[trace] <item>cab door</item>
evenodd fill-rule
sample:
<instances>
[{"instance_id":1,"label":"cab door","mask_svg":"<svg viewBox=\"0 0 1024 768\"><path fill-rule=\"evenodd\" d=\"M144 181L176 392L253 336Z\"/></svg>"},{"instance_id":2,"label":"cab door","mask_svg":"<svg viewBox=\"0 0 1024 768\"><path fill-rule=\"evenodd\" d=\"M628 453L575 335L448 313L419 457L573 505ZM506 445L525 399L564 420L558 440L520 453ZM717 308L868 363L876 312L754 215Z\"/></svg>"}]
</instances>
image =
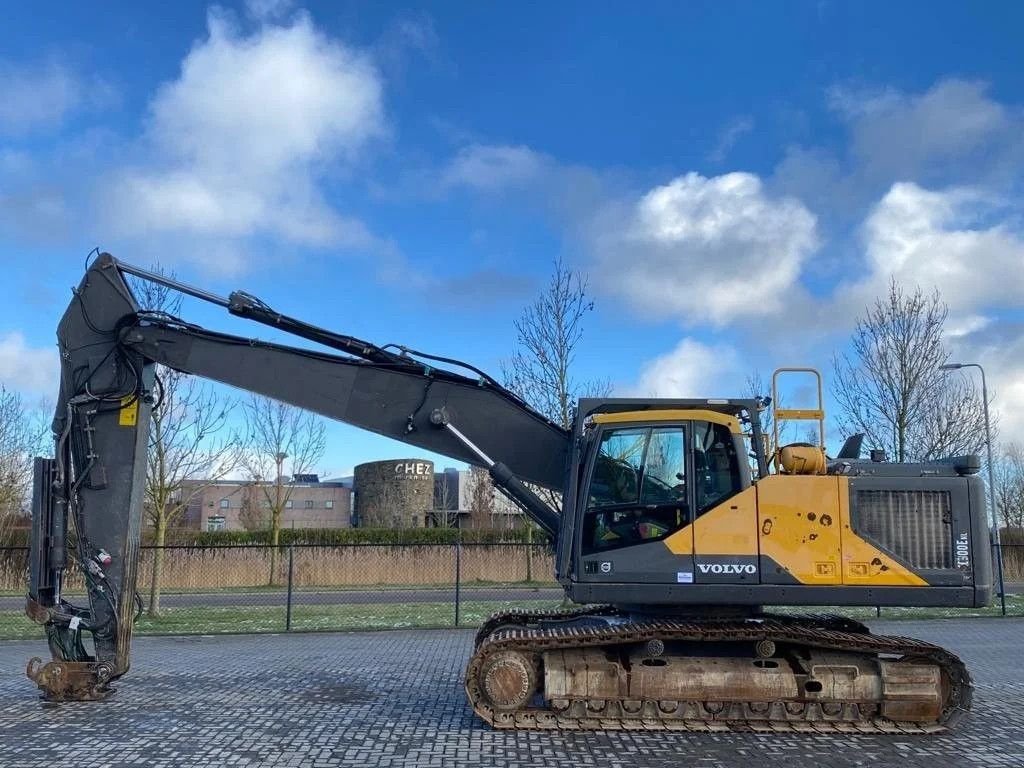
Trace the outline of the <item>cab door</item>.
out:
<instances>
[{"instance_id":1,"label":"cab door","mask_svg":"<svg viewBox=\"0 0 1024 768\"><path fill-rule=\"evenodd\" d=\"M753 486L742 490L743 480L740 463L746 459L741 456L732 432L726 425L707 421L693 421L691 428L691 481L695 519L692 526L694 553L694 579L696 584L757 584L762 580L758 544L757 496Z\"/></svg>"},{"instance_id":2,"label":"cab door","mask_svg":"<svg viewBox=\"0 0 1024 768\"><path fill-rule=\"evenodd\" d=\"M589 468L588 492L579 541L581 556L580 580L588 582L693 584L693 560L692 533L687 532L692 517L687 475L689 430L684 424L630 425L605 426L597 437L598 448Z\"/></svg>"}]
</instances>

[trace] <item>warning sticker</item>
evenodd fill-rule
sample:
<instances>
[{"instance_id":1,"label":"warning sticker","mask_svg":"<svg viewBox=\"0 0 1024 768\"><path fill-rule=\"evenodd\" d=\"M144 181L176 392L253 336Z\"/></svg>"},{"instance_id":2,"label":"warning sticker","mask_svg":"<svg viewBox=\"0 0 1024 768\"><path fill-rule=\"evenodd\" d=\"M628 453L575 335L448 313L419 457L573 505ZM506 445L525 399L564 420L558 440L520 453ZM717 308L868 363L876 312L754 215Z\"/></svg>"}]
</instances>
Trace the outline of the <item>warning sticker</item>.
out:
<instances>
[{"instance_id":1,"label":"warning sticker","mask_svg":"<svg viewBox=\"0 0 1024 768\"><path fill-rule=\"evenodd\" d=\"M677 572L677 583L692 584L694 581L693 572Z\"/></svg>"},{"instance_id":2,"label":"warning sticker","mask_svg":"<svg viewBox=\"0 0 1024 768\"><path fill-rule=\"evenodd\" d=\"M134 394L121 398L121 407L119 411L119 426L136 426L138 419L138 408L139 406L138 399Z\"/></svg>"}]
</instances>

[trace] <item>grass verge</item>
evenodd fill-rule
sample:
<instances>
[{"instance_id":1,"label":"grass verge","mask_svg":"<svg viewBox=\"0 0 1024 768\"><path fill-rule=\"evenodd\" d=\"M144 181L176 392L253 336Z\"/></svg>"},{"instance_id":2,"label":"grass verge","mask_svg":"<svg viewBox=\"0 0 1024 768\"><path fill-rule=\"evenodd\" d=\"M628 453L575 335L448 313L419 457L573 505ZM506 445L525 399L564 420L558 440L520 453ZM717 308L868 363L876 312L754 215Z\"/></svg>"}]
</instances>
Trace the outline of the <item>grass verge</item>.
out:
<instances>
[{"instance_id":1,"label":"grass verge","mask_svg":"<svg viewBox=\"0 0 1024 768\"><path fill-rule=\"evenodd\" d=\"M292 631L329 630L368 630L454 626L454 606L451 601L418 603L384 603L341 605L293 605ZM136 624L135 634L210 634L244 632L281 632L285 631L286 611L285 606L263 606L247 607L190 606L177 608L166 608L159 617L142 616ZM873 607L772 607L772 611L787 613L834 613L861 620L900 620L1000 616L998 599L992 607L976 609L903 608L883 608L879 617ZM561 601L545 600L485 601L466 599L460 605L460 626L477 626L492 613L514 607L557 608ZM0 611L0 640L43 639L43 630L18 611ZM1007 595L1007 615L1024 617L1024 595Z\"/></svg>"},{"instance_id":2,"label":"grass verge","mask_svg":"<svg viewBox=\"0 0 1024 768\"><path fill-rule=\"evenodd\" d=\"M454 606L452 602L431 603L382 603L355 605L294 605L292 612L292 631L329 630L364 630L454 626ZM282 606L233 607L191 606L179 608L167 608L156 618L143 615L136 624L135 634L210 634L240 632L281 632L285 631L286 609ZM561 601L542 600L532 601L483 601L463 600L460 607L460 626L478 626L492 613L513 607L556 608ZM43 629L18 612L0 611L0 640L43 638Z\"/></svg>"}]
</instances>

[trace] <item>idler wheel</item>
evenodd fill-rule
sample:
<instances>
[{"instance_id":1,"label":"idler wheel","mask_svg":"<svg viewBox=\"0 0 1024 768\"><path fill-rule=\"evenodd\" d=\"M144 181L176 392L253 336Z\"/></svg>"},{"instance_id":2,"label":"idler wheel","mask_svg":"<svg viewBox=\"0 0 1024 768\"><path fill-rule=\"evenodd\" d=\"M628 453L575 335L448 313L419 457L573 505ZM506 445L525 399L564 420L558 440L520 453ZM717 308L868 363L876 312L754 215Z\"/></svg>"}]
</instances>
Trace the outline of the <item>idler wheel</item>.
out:
<instances>
[{"instance_id":1,"label":"idler wheel","mask_svg":"<svg viewBox=\"0 0 1024 768\"><path fill-rule=\"evenodd\" d=\"M776 652L776 646L774 642L768 639L757 642L755 649L757 656L761 658L770 658L774 656Z\"/></svg>"},{"instance_id":2,"label":"idler wheel","mask_svg":"<svg viewBox=\"0 0 1024 768\"><path fill-rule=\"evenodd\" d=\"M536 691L538 678L536 666L528 656L516 651L500 651L484 662L481 672L481 687L486 698L496 710L508 712L522 708L528 703Z\"/></svg>"}]
</instances>

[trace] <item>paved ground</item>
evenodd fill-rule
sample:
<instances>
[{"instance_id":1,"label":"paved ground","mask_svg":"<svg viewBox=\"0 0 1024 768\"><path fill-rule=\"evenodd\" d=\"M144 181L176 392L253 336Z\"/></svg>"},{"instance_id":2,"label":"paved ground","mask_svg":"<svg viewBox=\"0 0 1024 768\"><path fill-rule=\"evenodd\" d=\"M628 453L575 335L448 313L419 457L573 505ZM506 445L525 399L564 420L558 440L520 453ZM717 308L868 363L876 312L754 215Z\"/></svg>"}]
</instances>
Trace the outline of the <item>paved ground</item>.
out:
<instances>
[{"instance_id":1,"label":"paved ground","mask_svg":"<svg viewBox=\"0 0 1024 768\"><path fill-rule=\"evenodd\" d=\"M455 603L455 588L438 589L319 590L296 590L293 594L293 603L299 605L347 605L429 603L440 602ZM288 600L285 591L232 592L191 593L183 594L169 593L161 595L160 602L164 608L204 606L219 607L284 606ZM474 587L461 589L461 599L465 601L506 601L521 602L535 600L560 601L564 595L562 588ZM24 610L25 596L0 596L0 610ZM69 600L83 605L87 602L84 595Z\"/></svg>"},{"instance_id":2,"label":"paved ground","mask_svg":"<svg viewBox=\"0 0 1024 768\"><path fill-rule=\"evenodd\" d=\"M515 733L492 731L476 721L464 702L460 679L474 633L465 630L138 639L133 670L112 701L101 704L45 705L39 701L22 672L27 656L42 651L43 643L0 642L0 767L21 768L64 766L99 768L246 766L326 768L330 766L507 766L511 768L600 766L608 768L678 766L742 768L785 764L786 768L1000 766L1024 766L1024 668L1020 657L1024 619L962 619L925 622L876 622L876 631L917 636L952 647L964 657L976 677L975 712L955 734L941 737L879 737L720 735L660 733Z\"/></svg>"}]
</instances>

